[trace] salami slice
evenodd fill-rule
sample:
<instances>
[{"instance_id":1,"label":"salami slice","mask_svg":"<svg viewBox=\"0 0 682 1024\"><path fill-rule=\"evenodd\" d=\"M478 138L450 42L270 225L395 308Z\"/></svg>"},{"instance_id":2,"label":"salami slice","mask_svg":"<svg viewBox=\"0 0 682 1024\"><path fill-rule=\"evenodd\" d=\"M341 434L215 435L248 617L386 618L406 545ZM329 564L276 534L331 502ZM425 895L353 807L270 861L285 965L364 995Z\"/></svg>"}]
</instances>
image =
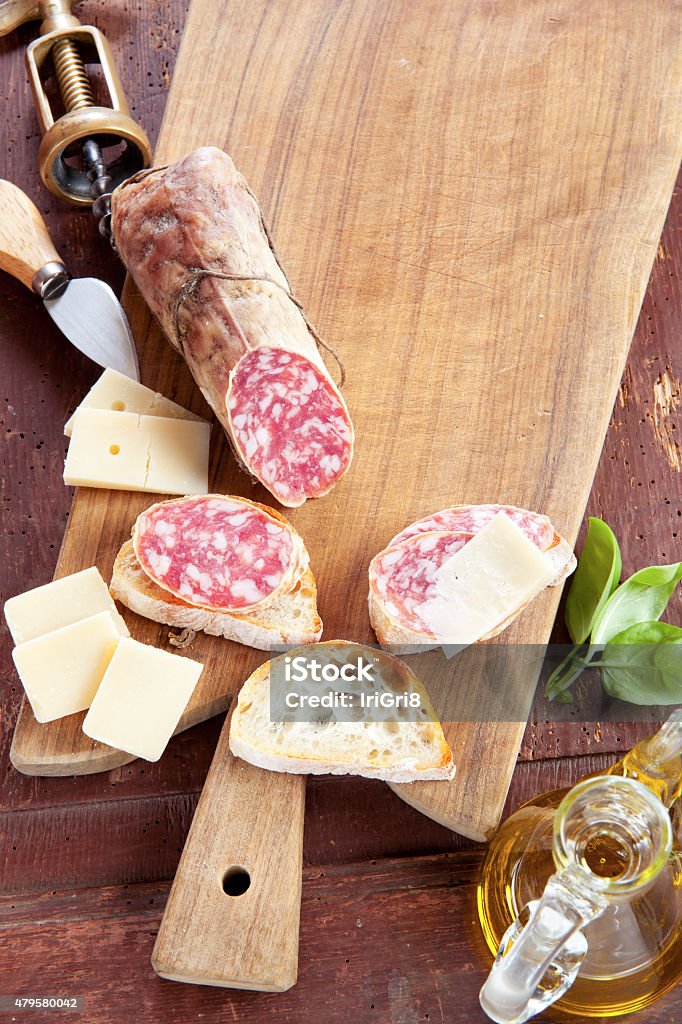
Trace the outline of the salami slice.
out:
<instances>
[{"instance_id":1,"label":"salami slice","mask_svg":"<svg viewBox=\"0 0 682 1024\"><path fill-rule=\"evenodd\" d=\"M352 429L345 406L333 384L309 359L285 349L263 346L245 355L232 373L227 399L227 407L234 444L238 454L252 472L283 505L299 506L308 498L325 495L348 467L351 455Z\"/></svg>"},{"instance_id":2,"label":"salami slice","mask_svg":"<svg viewBox=\"0 0 682 1024\"><path fill-rule=\"evenodd\" d=\"M228 155L213 147L199 148L173 165L142 171L119 186L112 197L113 230L119 254L174 348L182 355L203 394L220 421L245 469L261 481L284 505L295 506L326 493L350 466L353 450L353 430L346 406L321 356L318 337L301 310L275 252L254 195ZM264 364L260 364L255 354L265 346ZM280 394L282 387L291 388L291 395ZM285 355L292 359L285 371ZM280 414L271 412L279 404Z\"/></svg>"},{"instance_id":3,"label":"salami slice","mask_svg":"<svg viewBox=\"0 0 682 1024\"><path fill-rule=\"evenodd\" d=\"M378 598L386 614L397 621L404 627L430 637L435 636L416 610L436 594L436 575L441 566L470 540L474 534L432 531L406 538L398 544L388 548L375 557L370 565L370 588Z\"/></svg>"},{"instance_id":4,"label":"salami slice","mask_svg":"<svg viewBox=\"0 0 682 1024\"><path fill-rule=\"evenodd\" d=\"M391 540L388 548L410 537L423 532L438 531L470 532L475 535L500 512L504 512L526 535L539 549L545 551L559 541L551 522L547 516L509 505L484 504L480 505L463 505L453 506L417 521L404 529Z\"/></svg>"},{"instance_id":5,"label":"salami slice","mask_svg":"<svg viewBox=\"0 0 682 1024\"><path fill-rule=\"evenodd\" d=\"M149 578L165 590L194 606L215 611L237 612L269 603L279 594L288 592L306 569L308 560L301 538L283 518L259 505L240 498L220 495L207 495L177 499L152 505L138 517L133 532L133 545L138 561Z\"/></svg>"}]
</instances>

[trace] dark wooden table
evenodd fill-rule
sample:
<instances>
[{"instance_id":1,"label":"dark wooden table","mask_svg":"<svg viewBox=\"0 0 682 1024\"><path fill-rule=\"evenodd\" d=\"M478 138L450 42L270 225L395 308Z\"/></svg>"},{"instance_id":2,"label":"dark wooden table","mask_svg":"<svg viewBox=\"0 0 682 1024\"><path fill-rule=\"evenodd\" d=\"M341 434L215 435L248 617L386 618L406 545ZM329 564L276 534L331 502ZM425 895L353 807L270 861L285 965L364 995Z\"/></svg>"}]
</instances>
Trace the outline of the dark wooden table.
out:
<instances>
[{"instance_id":1,"label":"dark wooden table","mask_svg":"<svg viewBox=\"0 0 682 1024\"><path fill-rule=\"evenodd\" d=\"M48 779L22 777L10 766L8 753L22 689L12 669L10 640L3 625L0 659L2 690L0 726L1 796L0 994L83 996L87 1007L82 1013L13 1014L8 1020L58 1019L97 1022L208 1021L399 1024L484 1022L476 996L490 962L478 933L473 895L483 851L407 807L385 785L355 779L313 778L308 783L299 983L285 995L266 995L181 985L156 978L149 959L168 891L222 722L215 719L176 738L159 764L137 762L104 776ZM645 564L678 559L682 551L682 458L677 410L682 400L682 299L679 270L682 259L682 194L673 200L587 510L608 520L620 538L626 575ZM34 297L8 276L0 279L0 338L2 365L2 600L51 579L72 496L62 482L65 420L99 373L63 340ZM25 188L46 216L58 248L75 275L99 275L120 291L123 269L96 233L89 213L63 206L42 189L37 172L38 131L24 72L23 53L34 31L27 27L0 42L0 77L5 123L1 174ZM101 25L111 41L133 110L153 138L158 130L186 12L186 0L86 1L79 5L80 18ZM508 800L509 811L542 790L573 783L588 772L606 767L643 732L631 726L556 726L543 722L529 725ZM644 1024L677 1023L682 1017L682 988L635 1018ZM682 601L677 594L667 617L682 623Z\"/></svg>"}]
</instances>

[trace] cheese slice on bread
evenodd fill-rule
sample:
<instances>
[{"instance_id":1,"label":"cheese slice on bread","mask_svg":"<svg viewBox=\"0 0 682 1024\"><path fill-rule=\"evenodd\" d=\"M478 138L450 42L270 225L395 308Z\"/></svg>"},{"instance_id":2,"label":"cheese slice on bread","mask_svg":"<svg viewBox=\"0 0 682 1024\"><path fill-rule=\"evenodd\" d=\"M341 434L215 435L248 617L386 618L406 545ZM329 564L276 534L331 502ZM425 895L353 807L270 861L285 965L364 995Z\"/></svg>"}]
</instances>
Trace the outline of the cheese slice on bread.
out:
<instances>
[{"instance_id":1,"label":"cheese slice on bread","mask_svg":"<svg viewBox=\"0 0 682 1024\"><path fill-rule=\"evenodd\" d=\"M500 634L546 586L560 585L577 564L570 545L556 533L548 517L513 506L482 505L478 506L453 506L409 526L372 560L369 570L369 617L380 643L395 654L403 654L443 644L462 646L487 640Z\"/></svg>"},{"instance_id":2,"label":"cheese slice on bread","mask_svg":"<svg viewBox=\"0 0 682 1024\"><path fill-rule=\"evenodd\" d=\"M450 779L456 774L452 754L424 687L404 663L382 651L345 641L328 641L283 655L259 667L247 680L241 690L231 723L229 742L233 754L260 768L299 774L351 774L398 783ZM362 694L385 695L389 703L378 710L366 709L360 720L346 720L354 714L346 708L337 715L327 707L308 711L306 720L288 720L296 716L286 714L274 721L273 708L279 707L283 685L299 702L302 696L328 696L335 693L352 693L358 708ZM323 664L351 665L361 658L371 666L372 683L355 683L344 678L340 686L312 680L297 684L285 684L284 668L285 658L291 663L298 653L309 666L314 659ZM419 698L417 710L392 698L416 694ZM278 695L271 704L271 681L275 678Z\"/></svg>"}]
</instances>

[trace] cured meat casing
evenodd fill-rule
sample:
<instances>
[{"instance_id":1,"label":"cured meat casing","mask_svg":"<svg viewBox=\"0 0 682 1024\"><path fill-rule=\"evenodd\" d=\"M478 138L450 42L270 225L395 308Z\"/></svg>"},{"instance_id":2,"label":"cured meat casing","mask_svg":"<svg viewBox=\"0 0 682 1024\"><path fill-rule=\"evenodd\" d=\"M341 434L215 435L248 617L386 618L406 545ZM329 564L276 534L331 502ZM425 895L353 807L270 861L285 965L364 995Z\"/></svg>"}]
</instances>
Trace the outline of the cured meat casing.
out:
<instances>
[{"instance_id":1,"label":"cured meat casing","mask_svg":"<svg viewBox=\"0 0 682 1024\"><path fill-rule=\"evenodd\" d=\"M272 248L257 202L228 155L214 147L200 148L171 166L141 172L118 187L112 199L113 229L119 253L169 340L185 359L199 387L225 429L241 462L283 505L294 507L328 492L350 466L353 450L353 429L344 400L321 358L313 332L290 292L288 281Z\"/></svg>"},{"instance_id":2,"label":"cured meat casing","mask_svg":"<svg viewBox=\"0 0 682 1024\"><path fill-rule=\"evenodd\" d=\"M308 567L308 557L301 538L284 519L272 510L240 498L221 495L207 495L183 498L154 504L138 517L133 530L133 545L136 557L147 576L165 590L193 606L219 612L238 612L268 604L278 596L291 590Z\"/></svg>"},{"instance_id":3,"label":"cured meat casing","mask_svg":"<svg viewBox=\"0 0 682 1024\"><path fill-rule=\"evenodd\" d=\"M419 520L404 529L372 560L369 570L370 596L370 616L380 639L397 631L396 641L401 643L406 639L433 638L434 634L421 617L419 607L437 595L436 577L441 566L499 513L504 512L548 558L556 571L556 576L550 585L558 585L575 569L576 561L570 545L557 534L551 522L546 516L513 506L489 504L453 506ZM502 631L510 623L510 619L500 624L492 635Z\"/></svg>"}]
</instances>

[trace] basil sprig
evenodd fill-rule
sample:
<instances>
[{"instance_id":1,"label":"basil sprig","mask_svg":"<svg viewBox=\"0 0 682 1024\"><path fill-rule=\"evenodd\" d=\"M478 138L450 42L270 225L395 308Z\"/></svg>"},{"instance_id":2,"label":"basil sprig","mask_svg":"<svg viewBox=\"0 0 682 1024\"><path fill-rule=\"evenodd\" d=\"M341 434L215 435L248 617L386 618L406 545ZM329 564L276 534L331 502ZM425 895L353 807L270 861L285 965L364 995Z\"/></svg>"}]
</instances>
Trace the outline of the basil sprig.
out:
<instances>
[{"instance_id":1,"label":"basil sprig","mask_svg":"<svg viewBox=\"0 0 682 1024\"><path fill-rule=\"evenodd\" d=\"M675 646L682 643L682 628L659 621L682 575L682 562L644 568L619 585L622 564L618 543L611 529L600 519L590 517L587 538L566 602L566 623L575 646L547 680L546 698L570 703L570 688L588 666L599 668L604 690L612 696L636 704L669 704L682 702L682 654Z\"/></svg>"}]
</instances>

